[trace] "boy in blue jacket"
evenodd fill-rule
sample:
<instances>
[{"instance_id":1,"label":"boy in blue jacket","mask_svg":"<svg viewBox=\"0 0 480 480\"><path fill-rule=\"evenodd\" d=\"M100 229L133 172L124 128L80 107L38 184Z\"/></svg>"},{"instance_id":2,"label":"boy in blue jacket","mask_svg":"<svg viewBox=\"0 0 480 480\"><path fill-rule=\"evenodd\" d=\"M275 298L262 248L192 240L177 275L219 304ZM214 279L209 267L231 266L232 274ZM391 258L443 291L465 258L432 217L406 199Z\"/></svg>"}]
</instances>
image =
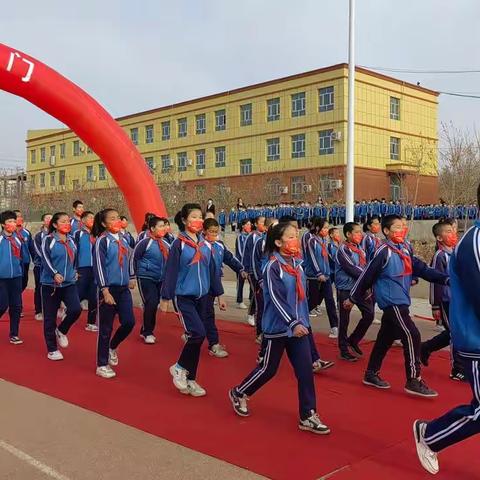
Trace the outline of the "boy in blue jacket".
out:
<instances>
[{"instance_id":1,"label":"boy in blue jacket","mask_svg":"<svg viewBox=\"0 0 480 480\"><path fill-rule=\"evenodd\" d=\"M52 215L46 213L41 216L42 226L40 231L35 234L33 242L35 251L34 264L34 268L33 270L35 283L34 298L35 316L35 320L43 321L41 293L41 282L40 282L42 262L42 254L41 252L43 239L48 235L48 230Z\"/></svg>"},{"instance_id":2,"label":"boy in blue jacket","mask_svg":"<svg viewBox=\"0 0 480 480\"><path fill-rule=\"evenodd\" d=\"M433 474L438 473L439 469L437 454L444 449L480 432L480 298L478 290L480 283L480 221L476 221L472 227L467 231L452 254L449 267L451 295L449 322L451 331L453 348L458 352L462 360L466 376L473 393L473 399L470 404L457 406L442 416L431 421L416 420L413 425L414 437L420 462L427 471ZM480 184L477 191L478 201L480 205Z\"/></svg>"},{"instance_id":3,"label":"boy in blue jacket","mask_svg":"<svg viewBox=\"0 0 480 480\"><path fill-rule=\"evenodd\" d=\"M235 257L240 260L243 266L243 261L245 250L246 242L252 230L252 226L251 222L248 218L244 218L239 221L238 227L239 231L235 244ZM242 277L237 275L237 308L247 310L248 308L245 304L243 300L243 290L245 281ZM253 295L251 289L249 297L251 300Z\"/></svg>"},{"instance_id":4,"label":"boy in blue jacket","mask_svg":"<svg viewBox=\"0 0 480 480\"><path fill-rule=\"evenodd\" d=\"M19 210L14 210L16 217L16 222L17 228L15 233L18 238L22 244L23 277L22 278L22 292L25 290L28 284L29 276L29 269L31 260L35 258L35 251L31 232L24 227L24 220L22 212Z\"/></svg>"}]
</instances>

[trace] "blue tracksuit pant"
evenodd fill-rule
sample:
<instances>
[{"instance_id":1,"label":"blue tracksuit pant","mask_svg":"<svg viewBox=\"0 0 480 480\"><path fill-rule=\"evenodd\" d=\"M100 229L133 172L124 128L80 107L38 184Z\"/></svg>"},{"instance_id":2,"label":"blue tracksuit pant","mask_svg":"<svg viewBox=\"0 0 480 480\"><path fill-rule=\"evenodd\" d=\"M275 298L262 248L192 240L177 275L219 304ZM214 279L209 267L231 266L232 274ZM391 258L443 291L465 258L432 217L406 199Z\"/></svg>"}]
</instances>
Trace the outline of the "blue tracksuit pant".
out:
<instances>
[{"instance_id":1,"label":"blue tracksuit pant","mask_svg":"<svg viewBox=\"0 0 480 480\"><path fill-rule=\"evenodd\" d=\"M325 300L325 304L330 325L331 328L338 327L338 317L336 309L335 300L333 294L332 283L329 277L325 283L315 279L308 279L307 285L308 301L308 305L309 311L311 311L318 306Z\"/></svg>"},{"instance_id":2,"label":"blue tracksuit pant","mask_svg":"<svg viewBox=\"0 0 480 480\"><path fill-rule=\"evenodd\" d=\"M20 315L22 310L22 277L15 277L17 278L4 279L0 279L0 318L9 309L10 325L10 337L14 337L18 336L20 319Z\"/></svg>"},{"instance_id":3,"label":"blue tracksuit pant","mask_svg":"<svg viewBox=\"0 0 480 480\"><path fill-rule=\"evenodd\" d=\"M209 294L208 296L207 294L208 300L206 303L206 309L205 314L202 319L204 324L206 336L208 341L209 349L214 345L219 343L219 336L215 321L215 314L214 305L215 297Z\"/></svg>"},{"instance_id":4,"label":"blue tracksuit pant","mask_svg":"<svg viewBox=\"0 0 480 480\"><path fill-rule=\"evenodd\" d=\"M38 314L42 312L41 289L40 277L41 273L41 267L39 266L35 266L33 270L35 283L34 298L35 314Z\"/></svg>"},{"instance_id":5,"label":"blue tracksuit pant","mask_svg":"<svg viewBox=\"0 0 480 480\"><path fill-rule=\"evenodd\" d=\"M139 292L144 306L143 317L143 323L141 329L140 334L144 336L153 335L156 324L156 317L160 300L160 294L162 286L162 282L158 282L151 279L143 278L138 278L138 282Z\"/></svg>"},{"instance_id":6,"label":"blue tracksuit pant","mask_svg":"<svg viewBox=\"0 0 480 480\"><path fill-rule=\"evenodd\" d=\"M98 292L94 276L92 267L82 267L78 269L78 275L77 288L80 301L87 300L88 302L88 309L87 322L94 325L96 323L98 300L97 296Z\"/></svg>"}]
</instances>

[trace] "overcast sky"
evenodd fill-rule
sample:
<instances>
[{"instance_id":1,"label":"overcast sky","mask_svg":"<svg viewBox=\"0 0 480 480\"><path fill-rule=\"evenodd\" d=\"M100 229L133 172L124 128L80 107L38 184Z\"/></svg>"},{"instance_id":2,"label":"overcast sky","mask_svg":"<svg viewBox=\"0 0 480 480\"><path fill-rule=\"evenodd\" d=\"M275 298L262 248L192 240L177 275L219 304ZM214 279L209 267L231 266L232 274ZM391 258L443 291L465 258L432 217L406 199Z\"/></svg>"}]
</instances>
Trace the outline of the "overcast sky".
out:
<instances>
[{"instance_id":1,"label":"overcast sky","mask_svg":"<svg viewBox=\"0 0 480 480\"><path fill-rule=\"evenodd\" d=\"M113 116L119 116L262 81L347 61L348 31L348 0L69 0L16 0L3 9L0 18L1 42L32 55L71 79L104 105ZM357 0L357 65L426 70L457 69L480 69L480 1L474 0ZM22 99L0 91L0 168L24 164L26 130L61 126L57 121ZM480 94L480 74L450 75L390 73L392 75L436 90ZM473 128L480 111L480 99L468 99L440 96L440 120L453 122L463 128Z\"/></svg>"}]
</instances>

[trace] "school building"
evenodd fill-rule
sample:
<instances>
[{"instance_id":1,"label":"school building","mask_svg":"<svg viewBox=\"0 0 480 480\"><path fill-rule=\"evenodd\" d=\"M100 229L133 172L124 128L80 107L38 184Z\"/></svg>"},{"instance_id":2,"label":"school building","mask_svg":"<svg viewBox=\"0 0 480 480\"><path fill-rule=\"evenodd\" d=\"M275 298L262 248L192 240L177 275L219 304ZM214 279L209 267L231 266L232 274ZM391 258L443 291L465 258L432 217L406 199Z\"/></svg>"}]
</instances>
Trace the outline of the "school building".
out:
<instances>
[{"instance_id":1,"label":"school building","mask_svg":"<svg viewBox=\"0 0 480 480\"><path fill-rule=\"evenodd\" d=\"M128 115L117 119L139 150L161 188L172 184L176 193L182 193L187 200L213 198L219 203L227 204L240 195L246 203L315 200L319 195L331 201L343 199L347 153L348 64L339 64L332 66ZM355 149L355 198L359 200L380 197L423 203L437 202L438 197L437 175L438 135L437 130L438 96L437 92L362 68L356 68ZM40 196L69 191L103 190L117 187L95 153L69 129L55 130L29 130L27 137L27 172L30 191ZM133 174L125 165L127 174Z\"/></svg>"}]
</instances>

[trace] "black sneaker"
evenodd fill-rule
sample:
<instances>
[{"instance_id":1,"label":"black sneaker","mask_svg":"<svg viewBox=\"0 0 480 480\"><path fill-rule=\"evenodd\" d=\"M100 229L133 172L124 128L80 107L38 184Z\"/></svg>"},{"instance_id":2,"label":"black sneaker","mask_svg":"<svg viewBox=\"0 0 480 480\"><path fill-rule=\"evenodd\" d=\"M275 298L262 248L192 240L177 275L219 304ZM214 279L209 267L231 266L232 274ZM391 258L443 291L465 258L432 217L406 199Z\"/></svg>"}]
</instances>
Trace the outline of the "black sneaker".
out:
<instances>
[{"instance_id":1,"label":"black sneaker","mask_svg":"<svg viewBox=\"0 0 480 480\"><path fill-rule=\"evenodd\" d=\"M407 381L405 386L405 390L408 394L424 397L432 398L438 396L437 392L429 388L423 380L414 378Z\"/></svg>"},{"instance_id":2,"label":"black sneaker","mask_svg":"<svg viewBox=\"0 0 480 480\"><path fill-rule=\"evenodd\" d=\"M308 431L316 434L323 435L330 434L330 430L328 426L324 425L320 418L316 412L312 410L311 412L311 416L304 420L300 420L298 426L299 430Z\"/></svg>"},{"instance_id":3,"label":"black sneaker","mask_svg":"<svg viewBox=\"0 0 480 480\"><path fill-rule=\"evenodd\" d=\"M235 387L229 390L228 394L234 410L237 415L244 417L248 417L250 414L247 404L248 397L246 395L240 396L237 393Z\"/></svg>"},{"instance_id":4,"label":"black sneaker","mask_svg":"<svg viewBox=\"0 0 480 480\"><path fill-rule=\"evenodd\" d=\"M17 336L13 336L9 338L9 342L14 345L18 345L23 344L23 340L22 340Z\"/></svg>"},{"instance_id":5,"label":"black sneaker","mask_svg":"<svg viewBox=\"0 0 480 480\"><path fill-rule=\"evenodd\" d=\"M349 346L352 351L359 357L361 357L363 356L363 352L360 348L358 344L354 344L350 342L349 341Z\"/></svg>"},{"instance_id":6,"label":"black sneaker","mask_svg":"<svg viewBox=\"0 0 480 480\"><path fill-rule=\"evenodd\" d=\"M464 373L459 371L453 370L452 371L449 378L455 381L465 382L466 381L466 377Z\"/></svg>"},{"instance_id":7,"label":"black sneaker","mask_svg":"<svg viewBox=\"0 0 480 480\"><path fill-rule=\"evenodd\" d=\"M340 353L339 358L346 361L350 362L354 362L358 361L358 357L357 357L346 351Z\"/></svg>"},{"instance_id":8,"label":"black sneaker","mask_svg":"<svg viewBox=\"0 0 480 480\"><path fill-rule=\"evenodd\" d=\"M430 352L425 348L423 344L421 345L420 354L420 362L425 366L429 366L429 362Z\"/></svg>"},{"instance_id":9,"label":"black sneaker","mask_svg":"<svg viewBox=\"0 0 480 480\"><path fill-rule=\"evenodd\" d=\"M390 388L390 384L386 381L381 378L377 373L367 371L364 376L363 383L363 384L381 389L388 389Z\"/></svg>"}]
</instances>

